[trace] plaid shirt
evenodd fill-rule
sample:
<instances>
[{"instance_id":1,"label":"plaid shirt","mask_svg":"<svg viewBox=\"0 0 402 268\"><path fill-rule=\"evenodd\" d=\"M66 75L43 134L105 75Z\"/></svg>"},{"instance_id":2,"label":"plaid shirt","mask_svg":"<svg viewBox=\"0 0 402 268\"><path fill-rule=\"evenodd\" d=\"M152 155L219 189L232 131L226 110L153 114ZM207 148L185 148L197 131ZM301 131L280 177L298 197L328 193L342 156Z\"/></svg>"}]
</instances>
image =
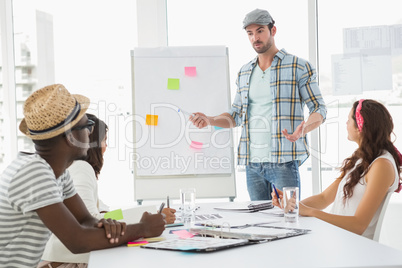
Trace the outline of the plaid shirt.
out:
<instances>
[{"instance_id":1,"label":"plaid shirt","mask_svg":"<svg viewBox=\"0 0 402 268\"><path fill-rule=\"evenodd\" d=\"M315 69L309 62L288 53L282 48L275 56L271 65L270 75L271 75L270 87L273 105L272 115L271 136L272 145L271 152L272 157L270 162L280 163L298 160L301 165L309 156L308 143L306 137L302 137L293 143L286 139L281 131L286 128L291 135L296 128L304 119L303 109L306 104L310 113L320 113L325 121L326 115L326 107L316 80L317 77ZM238 148L238 165L248 165L250 160L250 144L248 114L248 102L249 86L251 74L257 63L257 57L250 62L242 67L239 73L236 81L237 91L233 104L229 112L235 120L237 126L242 126L241 138Z\"/></svg>"}]
</instances>

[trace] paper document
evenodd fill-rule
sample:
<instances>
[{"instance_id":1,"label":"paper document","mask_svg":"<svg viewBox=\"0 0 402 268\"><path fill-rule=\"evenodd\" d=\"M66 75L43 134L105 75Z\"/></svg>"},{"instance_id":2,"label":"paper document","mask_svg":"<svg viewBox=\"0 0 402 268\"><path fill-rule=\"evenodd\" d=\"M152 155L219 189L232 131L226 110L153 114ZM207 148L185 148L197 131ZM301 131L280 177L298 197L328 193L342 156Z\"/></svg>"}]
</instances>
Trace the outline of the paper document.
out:
<instances>
[{"instance_id":1,"label":"paper document","mask_svg":"<svg viewBox=\"0 0 402 268\"><path fill-rule=\"evenodd\" d=\"M225 204L221 206L217 207L214 208L218 210L223 210L239 212L255 212L264 210L271 209L273 208L272 201L270 200L265 200L261 201L257 201L241 202L236 202Z\"/></svg>"},{"instance_id":2,"label":"paper document","mask_svg":"<svg viewBox=\"0 0 402 268\"><path fill-rule=\"evenodd\" d=\"M307 229L302 229L282 227L273 226L265 225L260 225L256 226L253 226L240 229L232 228L227 231L223 229L211 228L192 228L190 231L194 233L197 233L202 236L208 236L224 238L247 239L251 242L258 243L267 242L279 239L287 238L300 235L306 234L311 231Z\"/></svg>"},{"instance_id":3,"label":"paper document","mask_svg":"<svg viewBox=\"0 0 402 268\"><path fill-rule=\"evenodd\" d=\"M279 217L283 217L284 215L284 214L283 210L277 207L272 208L274 209L260 211L258 212L266 215L269 215Z\"/></svg>"},{"instance_id":4,"label":"paper document","mask_svg":"<svg viewBox=\"0 0 402 268\"><path fill-rule=\"evenodd\" d=\"M282 220L276 219L256 219L252 220L248 219L233 219L233 218L229 220L224 218L220 219L212 220L210 220L199 222L198 222L194 225L201 226L220 228L223 228L224 230L229 229L241 229L253 226L256 226L270 224L279 222Z\"/></svg>"},{"instance_id":5,"label":"paper document","mask_svg":"<svg viewBox=\"0 0 402 268\"><path fill-rule=\"evenodd\" d=\"M223 218L220 214L215 213L213 214L195 214L195 216L194 217L196 222L210 221ZM179 223L183 221L182 220L181 216L177 216L176 219L175 223Z\"/></svg>"},{"instance_id":6,"label":"paper document","mask_svg":"<svg viewBox=\"0 0 402 268\"><path fill-rule=\"evenodd\" d=\"M121 221L125 222L128 224L134 224L139 222L144 212L155 213L157 212L156 206L154 205L146 205L148 206L140 205L142 206L138 206L122 210L123 218Z\"/></svg>"}]
</instances>

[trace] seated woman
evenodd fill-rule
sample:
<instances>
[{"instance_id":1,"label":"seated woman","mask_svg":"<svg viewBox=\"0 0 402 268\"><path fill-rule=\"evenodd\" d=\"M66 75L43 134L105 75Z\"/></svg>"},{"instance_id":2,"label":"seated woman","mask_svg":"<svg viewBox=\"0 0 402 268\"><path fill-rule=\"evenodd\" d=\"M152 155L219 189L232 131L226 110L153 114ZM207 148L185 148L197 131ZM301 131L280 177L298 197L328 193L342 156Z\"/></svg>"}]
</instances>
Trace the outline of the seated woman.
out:
<instances>
[{"instance_id":1,"label":"seated woman","mask_svg":"<svg viewBox=\"0 0 402 268\"><path fill-rule=\"evenodd\" d=\"M104 213L108 212L108 207L102 203L98 196L98 187L97 180L103 166L104 161L103 156L106 150L107 144L107 136L108 126L102 120L98 119L95 115L87 114L88 119L95 122L93 132L89 135L90 143L90 148L87 153L86 160L77 160L68 168L71 178L73 179L76 190L85 204L89 212L96 218L103 218ZM47 244L42 259L43 261L37 267L86 268L87 266L89 254L73 254L65 247L55 235L52 235ZM176 210L170 208L166 208L161 211L166 215L165 219L167 223L174 223Z\"/></svg>"},{"instance_id":2,"label":"seated woman","mask_svg":"<svg viewBox=\"0 0 402 268\"><path fill-rule=\"evenodd\" d=\"M393 123L392 118L387 109L377 101L367 99L355 102L349 114L347 124L348 139L357 143L358 147L350 157L344 160L340 176L326 189L322 193L302 200L299 206L299 214L303 216L312 216L342 228L371 239L373 238L377 221L386 195L400 189L400 176L401 154L393 145L391 138L393 131ZM279 206L278 199L273 191L273 204ZM330 213L321 211L333 203ZM282 198L282 192L278 191L279 197Z\"/></svg>"}]
</instances>

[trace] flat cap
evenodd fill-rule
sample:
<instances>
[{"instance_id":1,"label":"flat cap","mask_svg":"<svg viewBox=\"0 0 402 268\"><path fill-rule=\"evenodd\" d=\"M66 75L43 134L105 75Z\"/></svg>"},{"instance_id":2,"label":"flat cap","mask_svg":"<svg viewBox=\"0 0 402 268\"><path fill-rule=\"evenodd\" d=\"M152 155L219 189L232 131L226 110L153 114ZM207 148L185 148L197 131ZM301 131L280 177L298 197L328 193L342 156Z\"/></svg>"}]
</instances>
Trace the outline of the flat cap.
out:
<instances>
[{"instance_id":1,"label":"flat cap","mask_svg":"<svg viewBox=\"0 0 402 268\"><path fill-rule=\"evenodd\" d=\"M267 25L273 22L273 20L271 16L268 11L259 9L255 9L247 14L246 15L243 21L243 29L252 24L265 25Z\"/></svg>"}]
</instances>

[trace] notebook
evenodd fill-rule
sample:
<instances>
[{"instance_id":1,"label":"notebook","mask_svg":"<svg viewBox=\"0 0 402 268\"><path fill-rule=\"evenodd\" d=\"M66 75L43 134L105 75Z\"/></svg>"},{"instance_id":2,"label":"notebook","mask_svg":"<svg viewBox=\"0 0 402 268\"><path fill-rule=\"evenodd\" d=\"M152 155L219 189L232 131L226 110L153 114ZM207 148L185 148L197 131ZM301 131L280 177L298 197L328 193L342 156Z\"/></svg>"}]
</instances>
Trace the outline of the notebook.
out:
<instances>
[{"instance_id":1,"label":"notebook","mask_svg":"<svg viewBox=\"0 0 402 268\"><path fill-rule=\"evenodd\" d=\"M245 239L228 239L208 237L203 237L193 236L195 237L184 239L177 238L173 239L170 239L160 242L150 244L142 245L141 248L155 249L166 250L180 251L191 252L212 252L225 249L241 246L249 244L249 240Z\"/></svg>"},{"instance_id":2,"label":"notebook","mask_svg":"<svg viewBox=\"0 0 402 268\"><path fill-rule=\"evenodd\" d=\"M122 210L123 218L121 221L125 222L128 224L134 224L139 222L144 212L155 213L157 212L157 209L155 205L148 205L146 206L143 205L139 206L133 207L126 209L124 209Z\"/></svg>"}]
</instances>

